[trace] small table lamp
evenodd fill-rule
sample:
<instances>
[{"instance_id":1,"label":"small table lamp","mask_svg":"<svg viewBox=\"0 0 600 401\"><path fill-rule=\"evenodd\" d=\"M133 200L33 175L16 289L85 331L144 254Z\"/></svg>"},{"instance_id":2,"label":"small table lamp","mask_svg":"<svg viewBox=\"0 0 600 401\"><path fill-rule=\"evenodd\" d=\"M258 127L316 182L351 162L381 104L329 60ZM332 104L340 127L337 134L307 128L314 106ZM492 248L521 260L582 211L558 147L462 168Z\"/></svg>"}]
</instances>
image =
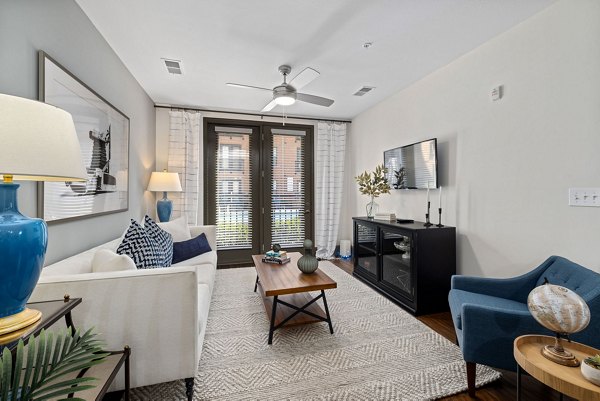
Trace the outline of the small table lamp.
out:
<instances>
[{"instance_id":1,"label":"small table lamp","mask_svg":"<svg viewBox=\"0 0 600 401\"><path fill-rule=\"evenodd\" d=\"M170 173L165 170L162 172L152 172L147 190L155 192L163 192L163 198L157 201L157 214L160 222L166 222L170 220L172 209L172 201L167 198L167 192L181 192L182 189L178 173Z\"/></svg>"},{"instance_id":2,"label":"small table lamp","mask_svg":"<svg viewBox=\"0 0 600 401\"><path fill-rule=\"evenodd\" d=\"M3 260L0 264L0 336L5 337L38 321L42 317L40 312L26 308L25 305L37 283L42 268L47 247L48 236L46 223L42 220L29 218L19 212L17 204L17 190L19 186L12 180L47 181L86 181L87 174L83 164L80 146L71 115L65 111L45 103L4 94L0 94L0 183L0 256Z\"/></svg>"}]
</instances>

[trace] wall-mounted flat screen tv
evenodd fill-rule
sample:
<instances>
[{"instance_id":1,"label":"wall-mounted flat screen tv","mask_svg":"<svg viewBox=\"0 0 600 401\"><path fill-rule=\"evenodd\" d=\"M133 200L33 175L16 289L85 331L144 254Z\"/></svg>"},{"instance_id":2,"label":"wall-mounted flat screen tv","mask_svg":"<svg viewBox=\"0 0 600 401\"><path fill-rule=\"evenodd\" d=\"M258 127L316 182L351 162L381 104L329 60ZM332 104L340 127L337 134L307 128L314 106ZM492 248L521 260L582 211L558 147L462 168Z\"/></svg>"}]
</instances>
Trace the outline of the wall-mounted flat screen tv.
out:
<instances>
[{"instance_id":1,"label":"wall-mounted flat screen tv","mask_svg":"<svg viewBox=\"0 0 600 401\"><path fill-rule=\"evenodd\" d=\"M437 139L433 138L428 140L388 150L384 152L384 165L388 168L387 176L388 182L391 188L396 189L416 189L435 188L438 186L437 155Z\"/></svg>"}]
</instances>

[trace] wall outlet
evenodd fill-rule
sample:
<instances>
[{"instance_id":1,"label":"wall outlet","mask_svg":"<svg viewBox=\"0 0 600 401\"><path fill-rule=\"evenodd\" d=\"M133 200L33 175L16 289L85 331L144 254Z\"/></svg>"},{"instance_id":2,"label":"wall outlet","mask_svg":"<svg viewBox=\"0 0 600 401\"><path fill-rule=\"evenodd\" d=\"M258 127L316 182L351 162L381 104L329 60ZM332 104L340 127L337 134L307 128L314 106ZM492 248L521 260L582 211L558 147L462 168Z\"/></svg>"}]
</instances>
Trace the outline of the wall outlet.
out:
<instances>
[{"instance_id":1,"label":"wall outlet","mask_svg":"<svg viewBox=\"0 0 600 401\"><path fill-rule=\"evenodd\" d=\"M569 205L572 206L600 207L600 188L569 188Z\"/></svg>"}]
</instances>

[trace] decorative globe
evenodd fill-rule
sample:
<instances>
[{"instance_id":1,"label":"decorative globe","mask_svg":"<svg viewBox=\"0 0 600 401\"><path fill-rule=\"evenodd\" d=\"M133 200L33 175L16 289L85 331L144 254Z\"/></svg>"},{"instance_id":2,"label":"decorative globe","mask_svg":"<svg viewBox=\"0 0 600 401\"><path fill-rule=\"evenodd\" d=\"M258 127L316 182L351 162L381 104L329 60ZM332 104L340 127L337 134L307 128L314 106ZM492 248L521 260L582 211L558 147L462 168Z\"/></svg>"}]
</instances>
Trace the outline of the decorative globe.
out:
<instances>
[{"instance_id":1,"label":"decorative globe","mask_svg":"<svg viewBox=\"0 0 600 401\"><path fill-rule=\"evenodd\" d=\"M273 243L272 248L274 252L278 252L282 249L281 248L280 244L274 244Z\"/></svg>"},{"instance_id":2,"label":"decorative globe","mask_svg":"<svg viewBox=\"0 0 600 401\"><path fill-rule=\"evenodd\" d=\"M541 325L554 332L565 335L579 332L588 326L590 319L590 311L588 306L582 298L570 289L558 285L544 284L533 289L530 293L527 301L528 307L532 315Z\"/></svg>"}]
</instances>

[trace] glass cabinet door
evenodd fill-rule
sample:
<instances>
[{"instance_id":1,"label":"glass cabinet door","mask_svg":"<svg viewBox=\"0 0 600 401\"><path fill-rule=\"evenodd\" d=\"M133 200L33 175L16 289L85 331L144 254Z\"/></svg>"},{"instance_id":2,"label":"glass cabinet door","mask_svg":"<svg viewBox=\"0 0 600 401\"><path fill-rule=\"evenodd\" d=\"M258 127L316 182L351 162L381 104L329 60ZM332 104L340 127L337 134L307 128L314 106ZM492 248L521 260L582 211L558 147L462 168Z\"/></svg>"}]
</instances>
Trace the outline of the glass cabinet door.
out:
<instances>
[{"instance_id":1,"label":"glass cabinet door","mask_svg":"<svg viewBox=\"0 0 600 401\"><path fill-rule=\"evenodd\" d=\"M382 272L381 281L412 300L414 293L412 278L412 240L410 235L404 235L400 233L382 228L381 231L381 239L382 253L381 257L382 265Z\"/></svg>"},{"instance_id":2,"label":"glass cabinet door","mask_svg":"<svg viewBox=\"0 0 600 401\"><path fill-rule=\"evenodd\" d=\"M357 248L355 251L357 267L358 266L372 274L376 277L377 275L377 227L361 223L362 222L356 222L356 240Z\"/></svg>"}]
</instances>

